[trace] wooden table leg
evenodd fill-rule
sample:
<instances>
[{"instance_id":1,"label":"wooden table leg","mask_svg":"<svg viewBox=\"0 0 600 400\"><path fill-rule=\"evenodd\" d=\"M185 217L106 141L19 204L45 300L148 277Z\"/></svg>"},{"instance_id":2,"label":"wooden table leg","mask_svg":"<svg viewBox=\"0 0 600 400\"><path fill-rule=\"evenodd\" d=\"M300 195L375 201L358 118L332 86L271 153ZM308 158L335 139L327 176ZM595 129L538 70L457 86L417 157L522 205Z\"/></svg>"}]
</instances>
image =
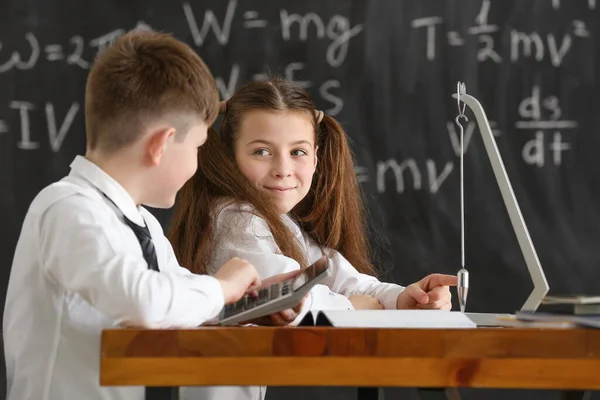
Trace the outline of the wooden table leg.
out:
<instances>
[{"instance_id":1,"label":"wooden table leg","mask_svg":"<svg viewBox=\"0 0 600 400\"><path fill-rule=\"evenodd\" d=\"M145 400L179 400L179 387L146 387L145 394Z\"/></svg>"},{"instance_id":2,"label":"wooden table leg","mask_svg":"<svg viewBox=\"0 0 600 400\"><path fill-rule=\"evenodd\" d=\"M359 387L357 390L357 400L384 400L384 393L383 388L367 387Z\"/></svg>"}]
</instances>

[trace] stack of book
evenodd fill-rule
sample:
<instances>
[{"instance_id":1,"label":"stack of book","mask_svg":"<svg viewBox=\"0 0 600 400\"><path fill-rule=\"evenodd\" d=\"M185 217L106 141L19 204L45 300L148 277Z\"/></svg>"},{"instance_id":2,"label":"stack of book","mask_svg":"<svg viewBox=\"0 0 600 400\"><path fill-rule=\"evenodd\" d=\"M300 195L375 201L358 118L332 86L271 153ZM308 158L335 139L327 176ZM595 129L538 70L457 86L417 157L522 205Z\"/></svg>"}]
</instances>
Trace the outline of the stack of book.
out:
<instances>
[{"instance_id":1,"label":"stack of book","mask_svg":"<svg viewBox=\"0 0 600 400\"><path fill-rule=\"evenodd\" d=\"M515 314L516 319L523 321L545 321L566 322L586 327L600 328L600 296L578 295L559 295L555 296L546 296L539 308L535 311L517 311Z\"/></svg>"}]
</instances>

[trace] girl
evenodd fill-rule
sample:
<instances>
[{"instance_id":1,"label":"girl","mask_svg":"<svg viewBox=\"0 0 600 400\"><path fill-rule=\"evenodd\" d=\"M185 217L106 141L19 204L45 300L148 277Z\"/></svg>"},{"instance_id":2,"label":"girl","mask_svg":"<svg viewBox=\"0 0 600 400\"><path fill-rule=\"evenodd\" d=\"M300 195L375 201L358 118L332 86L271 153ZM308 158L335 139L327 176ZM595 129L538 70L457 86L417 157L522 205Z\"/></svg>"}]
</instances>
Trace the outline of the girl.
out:
<instances>
[{"instance_id":1,"label":"girl","mask_svg":"<svg viewBox=\"0 0 600 400\"><path fill-rule=\"evenodd\" d=\"M219 133L209 132L207 143L199 149L197 173L184 186L178 197L169 235L179 262L199 274L214 274L223 261L235 256L247 260L257 267L261 279L306 267L326 253L330 257L331 272L323 282L312 289L298 313L290 310L271 316L272 324L297 324L308 310L337 309L398 309L421 308L450 310L451 300L448 285L456 285L456 276L433 274L405 288L395 284L381 282L376 278L367 243L363 201L355 173L353 156L345 132L334 118L317 111L305 90L286 80L272 79L268 81L250 83L239 89L221 108L223 119Z\"/></svg>"}]
</instances>

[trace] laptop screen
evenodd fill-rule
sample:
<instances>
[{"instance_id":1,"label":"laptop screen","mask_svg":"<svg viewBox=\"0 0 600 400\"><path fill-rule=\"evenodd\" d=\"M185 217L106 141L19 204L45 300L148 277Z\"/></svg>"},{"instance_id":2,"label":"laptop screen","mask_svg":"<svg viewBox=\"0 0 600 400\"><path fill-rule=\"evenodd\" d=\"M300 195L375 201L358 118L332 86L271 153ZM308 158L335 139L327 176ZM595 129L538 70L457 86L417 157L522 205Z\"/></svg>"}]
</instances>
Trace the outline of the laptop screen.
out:
<instances>
[{"instance_id":1,"label":"laptop screen","mask_svg":"<svg viewBox=\"0 0 600 400\"><path fill-rule=\"evenodd\" d=\"M328 261L327 257L323 256L318 260L314 263L308 267L299 275L295 278L292 285L292 289L295 291L299 289L303 286L308 282L314 278L327 270L328 265Z\"/></svg>"}]
</instances>

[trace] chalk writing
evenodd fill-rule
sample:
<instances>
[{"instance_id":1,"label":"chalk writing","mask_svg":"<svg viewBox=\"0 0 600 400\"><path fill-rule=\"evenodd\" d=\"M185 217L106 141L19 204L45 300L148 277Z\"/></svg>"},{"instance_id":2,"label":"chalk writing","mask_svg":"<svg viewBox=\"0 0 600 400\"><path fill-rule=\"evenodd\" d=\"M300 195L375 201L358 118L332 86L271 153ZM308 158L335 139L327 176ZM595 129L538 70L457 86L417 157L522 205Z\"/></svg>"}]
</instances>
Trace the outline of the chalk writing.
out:
<instances>
[{"instance_id":1,"label":"chalk writing","mask_svg":"<svg viewBox=\"0 0 600 400\"><path fill-rule=\"evenodd\" d=\"M442 24L443 20L441 17L426 17L413 20L411 24L413 28L427 27L427 37L426 54L428 60L434 60L436 53L435 41L436 33L436 25ZM461 43L463 42L461 38Z\"/></svg>"},{"instance_id":2,"label":"chalk writing","mask_svg":"<svg viewBox=\"0 0 600 400\"><path fill-rule=\"evenodd\" d=\"M55 44L53 45L48 45L44 46L44 51L46 54L46 58L48 61L52 61L63 60L64 58L63 50L61 45L57 45Z\"/></svg>"},{"instance_id":3,"label":"chalk writing","mask_svg":"<svg viewBox=\"0 0 600 400\"><path fill-rule=\"evenodd\" d=\"M234 93L238 85L240 74L240 68L239 64L234 64L231 68L227 84L225 82L221 76L218 76L215 78L218 90L222 99L229 99Z\"/></svg>"},{"instance_id":4,"label":"chalk writing","mask_svg":"<svg viewBox=\"0 0 600 400\"><path fill-rule=\"evenodd\" d=\"M511 61L515 62L519 60L520 54L525 58L529 58L534 54L535 61L543 61L545 53L545 46L541 35L536 32L529 33L529 34L514 29L510 31L511 42L510 53ZM557 43L554 34L548 33L546 37L548 52L552 65L558 67L561 63L571 46L572 42L571 36L568 33L563 36L560 47L557 48ZM531 51L535 48L535 52Z\"/></svg>"},{"instance_id":5,"label":"chalk writing","mask_svg":"<svg viewBox=\"0 0 600 400\"><path fill-rule=\"evenodd\" d=\"M533 31L526 32L513 28L506 32L510 45L510 61L515 63L522 59L532 59L539 63L548 60L555 68L560 66L572 47L574 38L589 38L589 32L584 21L580 20L573 20L571 28L572 32L567 32L561 35L550 32L545 34ZM491 6L491 0L483 0L479 13L475 18L475 25L468 28L467 33L471 35L476 35L480 44L476 58L480 63L488 60L498 64L502 62L502 58L495 48L496 38L491 34L500 33L499 26L488 22ZM411 24L414 29L425 28L425 55L428 61L435 60L439 46L436 42L437 30L444 26L444 19L439 16L427 16L414 19ZM446 35L448 45L452 47L464 46L465 42L464 35L457 31L448 31ZM589 3L590 9L596 8L594 4Z\"/></svg>"},{"instance_id":6,"label":"chalk writing","mask_svg":"<svg viewBox=\"0 0 600 400\"><path fill-rule=\"evenodd\" d=\"M82 55L84 50L85 43L84 40L81 36L77 35L70 38L69 42L74 46L74 50L67 58L67 63L76 65L80 67L85 69L89 68L90 64L89 62L82 59Z\"/></svg>"},{"instance_id":7,"label":"chalk writing","mask_svg":"<svg viewBox=\"0 0 600 400\"><path fill-rule=\"evenodd\" d=\"M232 24L237 4L237 0L229 0L222 25L220 25L213 11L209 9L204 12L202 27L199 29L196 18L192 8L189 3L184 3L182 4L186 20L196 46L202 46L210 30L212 30L219 44L226 45L229 40Z\"/></svg>"},{"instance_id":8,"label":"chalk writing","mask_svg":"<svg viewBox=\"0 0 600 400\"><path fill-rule=\"evenodd\" d=\"M63 120L58 129L57 128L56 118L53 103L45 103L45 111L50 145L53 151L58 152L59 151L67 133L74 120L79 108L79 103L72 103Z\"/></svg>"},{"instance_id":9,"label":"chalk writing","mask_svg":"<svg viewBox=\"0 0 600 400\"><path fill-rule=\"evenodd\" d=\"M395 182L395 187L396 193L403 193L407 190L406 183L407 180L412 183L412 190L417 191L423 189L423 175L415 159L410 158L404 160L399 163L396 159L391 159L377 162L377 176L376 180L378 193L385 193L387 189L386 184L387 177L386 176L388 171L392 172L392 176ZM431 193L437 193L444 182L453 170L454 166L453 162L445 162L441 172L438 173L438 166L436 161L431 159L427 159L425 165L427 172L426 176L428 185L426 189Z\"/></svg>"},{"instance_id":10,"label":"chalk writing","mask_svg":"<svg viewBox=\"0 0 600 400\"><path fill-rule=\"evenodd\" d=\"M34 68L40 55L40 46L38 41L34 34L30 32L25 34L25 40L29 46L28 52L28 56L23 56L17 50L13 51L9 59L5 62L0 61L0 73L4 73L14 68L21 70L29 70ZM0 52L3 48L2 42L0 42Z\"/></svg>"},{"instance_id":11,"label":"chalk writing","mask_svg":"<svg viewBox=\"0 0 600 400\"><path fill-rule=\"evenodd\" d=\"M357 176L357 179L358 183L364 183L369 181L368 170L366 167L356 166L355 168L355 172Z\"/></svg>"},{"instance_id":12,"label":"chalk writing","mask_svg":"<svg viewBox=\"0 0 600 400\"><path fill-rule=\"evenodd\" d=\"M527 164L542 167L546 165L545 148L546 143L545 130L551 130L553 134L552 140L548 146L552 154L552 160L555 166L561 166L563 158L562 153L571 149L570 144L563 141L562 131L565 130L577 129L578 125L576 121L561 119L562 115L562 110L559 103L559 99L553 95L541 97L541 89L538 84L532 87L531 95L523 99L520 103L518 108L519 114L522 120L516 121L515 125L516 129L528 131L535 130L535 136L524 145L522 152L522 157Z\"/></svg>"},{"instance_id":13,"label":"chalk writing","mask_svg":"<svg viewBox=\"0 0 600 400\"><path fill-rule=\"evenodd\" d=\"M279 21L281 36L284 41L298 40L302 42L308 41L310 37L315 37L319 40L327 39L331 41L326 52L326 61L330 67L340 67L347 57L350 40L363 30L362 24L352 25L347 17L340 15L333 15L328 21L317 13L311 12L304 14L294 13L282 8L279 13ZM208 9L204 11L201 26L192 6L188 3L183 3L182 5L186 21L190 30L195 45L199 47L203 46L211 31L218 43L223 46L229 43L233 24L239 3L235 0L229 0L221 22L212 10ZM260 14L255 10L248 10L242 13L244 19L242 26L248 29L268 27L269 21L260 18Z\"/></svg>"},{"instance_id":14,"label":"chalk writing","mask_svg":"<svg viewBox=\"0 0 600 400\"><path fill-rule=\"evenodd\" d=\"M281 10L280 15L282 31L282 38L287 41L291 40L292 34L292 26L297 25L299 34L298 36L300 41L307 41L309 37L309 27L314 26L317 39L329 38L332 42L327 49L326 58L328 64L332 67L339 67L346 59L350 39L358 34L364 29L361 24L352 27L348 18L338 15L334 15L329 21L326 26L322 18L316 13L308 13L304 15L296 14L289 14L287 10Z\"/></svg>"},{"instance_id":15,"label":"chalk writing","mask_svg":"<svg viewBox=\"0 0 600 400\"><path fill-rule=\"evenodd\" d=\"M377 163L377 189L380 194L386 191L386 185L385 176L387 171L391 169L396 183L396 193L403 193L405 190L405 186L404 171L409 171L409 175L411 176L414 190L420 190L422 185L422 177L416 161L413 159L407 159L399 163L394 158L386 161L381 161Z\"/></svg>"},{"instance_id":16,"label":"chalk writing","mask_svg":"<svg viewBox=\"0 0 600 400\"><path fill-rule=\"evenodd\" d=\"M45 119L48 137L48 142L52 151L56 152L60 151L63 142L78 113L80 107L78 102L73 102L63 118L57 121L54 103L48 102L44 104L45 115ZM16 147L22 150L35 150L40 148L40 142L32 140L31 132L30 113L37 108L31 102L23 101L12 101L8 106L14 110L18 110L20 125L19 140Z\"/></svg>"},{"instance_id":17,"label":"chalk writing","mask_svg":"<svg viewBox=\"0 0 600 400\"><path fill-rule=\"evenodd\" d=\"M469 28L467 33L474 35L478 35L478 41L484 45L478 49L477 56L477 60L481 62L489 59L499 64L502 60L499 54L495 50L494 46L495 42L491 33L495 32L499 29L497 25L488 24L488 17L491 4L490 0L484 0L479 13L475 19L477 25Z\"/></svg>"},{"instance_id":18,"label":"chalk writing","mask_svg":"<svg viewBox=\"0 0 600 400\"><path fill-rule=\"evenodd\" d=\"M244 14L244 18L245 20L243 24L244 28L265 28L268 24L267 20L258 19L259 15L260 14L256 11L246 11Z\"/></svg>"},{"instance_id":19,"label":"chalk writing","mask_svg":"<svg viewBox=\"0 0 600 400\"><path fill-rule=\"evenodd\" d=\"M39 148L39 142L31 142L30 130L29 115L29 111L33 109L34 107L32 103L21 101L12 101L10 104L10 108L19 110L19 112L21 131L20 140L17 144L17 148L24 150L33 150Z\"/></svg>"}]
</instances>

